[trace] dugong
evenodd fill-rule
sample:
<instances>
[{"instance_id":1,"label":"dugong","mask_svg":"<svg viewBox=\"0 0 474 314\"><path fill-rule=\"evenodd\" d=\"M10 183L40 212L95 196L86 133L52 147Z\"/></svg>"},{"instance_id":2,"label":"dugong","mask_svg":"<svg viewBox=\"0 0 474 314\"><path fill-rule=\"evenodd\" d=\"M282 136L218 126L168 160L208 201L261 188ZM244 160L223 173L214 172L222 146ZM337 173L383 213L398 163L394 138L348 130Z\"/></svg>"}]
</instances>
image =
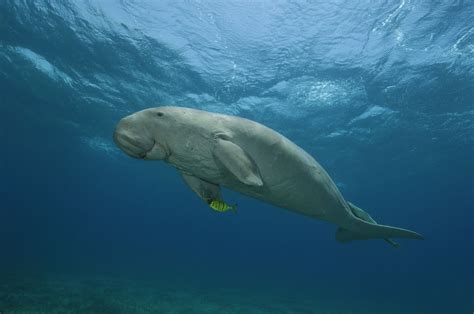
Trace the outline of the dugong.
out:
<instances>
[{"instance_id":1,"label":"dugong","mask_svg":"<svg viewBox=\"0 0 474 314\"><path fill-rule=\"evenodd\" d=\"M180 172L186 184L206 203L221 199L220 186L225 187L243 194L288 210L333 223L337 225L336 240L340 242L348 242L353 240L384 239L395 247L399 244L390 239L398 237L417 239L424 239L421 235L413 231L376 223L366 212L344 199L334 182L320 164L301 148L279 133L259 123L235 116L213 113L184 107L164 106L140 111L123 118L117 125L113 137L116 145L131 157L146 160L162 160L174 167Z\"/></svg>"}]
</instances>

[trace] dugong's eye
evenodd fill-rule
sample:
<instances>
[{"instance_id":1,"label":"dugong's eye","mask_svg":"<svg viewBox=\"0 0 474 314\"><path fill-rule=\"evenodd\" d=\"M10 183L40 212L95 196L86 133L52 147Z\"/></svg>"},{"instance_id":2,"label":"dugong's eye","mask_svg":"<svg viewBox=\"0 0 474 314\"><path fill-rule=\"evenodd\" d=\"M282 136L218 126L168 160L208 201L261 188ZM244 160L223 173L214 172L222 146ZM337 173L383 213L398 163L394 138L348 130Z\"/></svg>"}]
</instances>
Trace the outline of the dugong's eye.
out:
<instances>
[{"instance_id":1,"label":"dugong's eye","mask_svg":"<svg viewBox=\"0 0 474 314\"><path fill-rule=\"evenodd\" d=\"M156 115L161 117L162 115L163 117L163 113L161 112L157 112Z\"/></svg>"}]
</instances>

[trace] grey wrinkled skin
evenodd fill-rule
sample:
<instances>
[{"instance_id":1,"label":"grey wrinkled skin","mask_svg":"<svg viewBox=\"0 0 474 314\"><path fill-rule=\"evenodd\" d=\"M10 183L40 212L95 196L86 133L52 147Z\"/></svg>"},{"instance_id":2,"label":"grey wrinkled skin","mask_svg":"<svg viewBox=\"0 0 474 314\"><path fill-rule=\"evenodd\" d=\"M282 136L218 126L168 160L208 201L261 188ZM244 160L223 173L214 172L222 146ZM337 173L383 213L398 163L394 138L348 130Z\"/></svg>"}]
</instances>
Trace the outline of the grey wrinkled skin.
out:
<instances>
[{"instance_id":1,"label":"grey wrinkled skin","mask_svg":"<svg viewBox=\"0 0 474 314\"><path fill-rule=\"evenodd\" d=\"M345 200L332 180L323 168L309 154L278 132L248 119L187 108L169 106L146 109L126 117L119 122L114 133L114 141L128 156L148 160L163 160L180 171L186 182L196 194L206 201L213 197L219 197L219 187L222 186L268 203L302 214L334 223L350 232L349 238L345 240L341 238L342 243L353 239L382 238L393 236L420 238L419 234L403 229L379 225L356 214ZM390 228L392 232L381 232L382 228ZM366 213L358 208L358 212Z\"/></svg>"}]
</instances>

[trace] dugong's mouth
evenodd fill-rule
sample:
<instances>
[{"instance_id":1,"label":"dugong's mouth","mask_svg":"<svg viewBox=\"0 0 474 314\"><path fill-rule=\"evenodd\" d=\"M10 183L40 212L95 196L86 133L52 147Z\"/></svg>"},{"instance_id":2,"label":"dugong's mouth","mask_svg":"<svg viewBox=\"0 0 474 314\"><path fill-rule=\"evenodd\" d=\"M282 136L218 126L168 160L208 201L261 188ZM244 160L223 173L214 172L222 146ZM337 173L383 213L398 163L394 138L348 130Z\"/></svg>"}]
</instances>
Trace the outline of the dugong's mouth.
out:
<instances>
[{"instance_id":1,"label":"dugong's mouth","mask_svg":"<svg viewBox=\"0 0 474 314\"><path fill-rule=\"evenodd\" d=\"M126 154L134 158L144 159L150 151L152 151L155 145L155 141L151 140L144 143L125 134L120 132L114 132L114 140L117 146L123 150Z\"/></svg>"}]
</instances>

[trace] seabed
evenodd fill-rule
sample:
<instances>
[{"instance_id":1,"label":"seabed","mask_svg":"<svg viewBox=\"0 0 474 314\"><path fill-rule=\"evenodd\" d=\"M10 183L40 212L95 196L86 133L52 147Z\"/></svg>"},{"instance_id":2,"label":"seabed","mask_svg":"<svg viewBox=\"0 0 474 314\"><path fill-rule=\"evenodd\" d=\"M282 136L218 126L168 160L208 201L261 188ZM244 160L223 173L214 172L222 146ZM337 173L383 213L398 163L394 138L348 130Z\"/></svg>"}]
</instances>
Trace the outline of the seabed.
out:
<instances>
[{"instance_id":1,"label":"seabed","mask_svg":"<svg viewBox=\"0 0 474 314\"><path fill-rule=\"evenodd\" d=\"M203 313L247 313L251 314L276 313L315 313L311 304L291 304L291 299L286 302L268 296L247 294L240 291L228 289L224 290L206 290L193 287L185 287L171 286L154 282L134 281L119 279L104 278L70 277L55 278L49 277L34 277L26 279L11 279L0 283L0 313L16 314L37 313L59 314L72 313L108 313L112 314L149 313L167 313L180 314Z\"/></svg>"},{"instance_id":2,"label":"seabed","mask_svg":"<svg viewBox=\"0 0 474 314\"><path fill-rule=\"evenodd\" d=\"M299 295L296 290L289 294L259 287L235 288L221 288L209 285L203 286L196 282L190 283L148 280L134 280L111 277L85 276L36 276L22 277L12 276L5 278L0 278L0 314L12 314L43 313L47 314L88 313L122 314L145 313L161 313L184 314L198 313L241 314L314 314L381 313L408 313L394 304L386 304L381 300L350 300L335 296L321 295L314 297ZM412 313L424 313L424 311L413 311Z\"/></svg>"}]
</instances>

